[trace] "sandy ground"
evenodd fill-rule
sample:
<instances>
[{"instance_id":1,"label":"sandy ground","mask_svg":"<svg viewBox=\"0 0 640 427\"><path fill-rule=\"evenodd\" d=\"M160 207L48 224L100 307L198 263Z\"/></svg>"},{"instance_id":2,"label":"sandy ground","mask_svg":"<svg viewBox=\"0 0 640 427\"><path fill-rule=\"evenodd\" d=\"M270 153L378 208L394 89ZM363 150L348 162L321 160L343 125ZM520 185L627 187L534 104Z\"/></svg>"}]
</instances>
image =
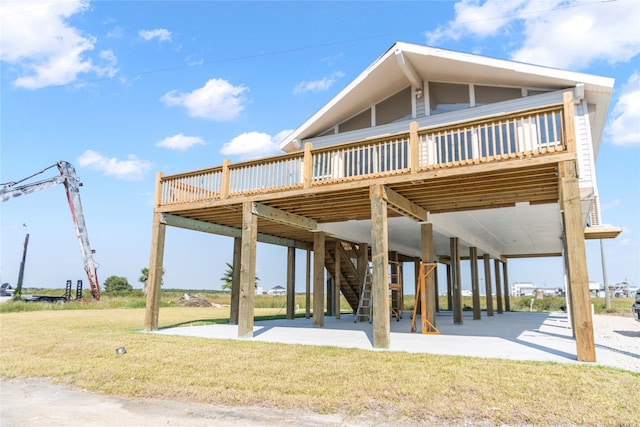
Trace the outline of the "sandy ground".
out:
<instances>
[{"instance_id":1,"label":"sandy ground","mask_svg":"<svg viewBox=\"0 0 640 427\"><path fill-rule=\"evenodd\" d=\"M209 405L147 399L135 399L101 395L52 384L48 379L24 379L14 380L0 379L0 404L1 408L0 423L1 427L25 427L48 426L70 427L131 426L143 427L172 426L196 427L213 425L223 427L244 425L249 426L352 426L381 425L373 420L355 420L348 421L337 415L323 415L279 410L260 407L229 407L218 405Z\"/></svg>"}]
</instances>

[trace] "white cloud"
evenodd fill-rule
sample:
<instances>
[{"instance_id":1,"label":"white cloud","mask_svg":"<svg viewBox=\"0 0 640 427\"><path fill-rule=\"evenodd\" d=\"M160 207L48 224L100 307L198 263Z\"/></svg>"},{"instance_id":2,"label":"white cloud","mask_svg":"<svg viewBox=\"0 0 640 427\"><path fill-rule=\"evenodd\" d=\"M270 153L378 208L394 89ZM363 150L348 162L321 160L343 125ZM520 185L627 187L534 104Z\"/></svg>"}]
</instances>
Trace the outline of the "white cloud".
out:
<instances>
[{"instance_id":1,"label":"white cloud","mask_svg":"<svg viewBox=\"0 0 640 427\"><path fill-rule=\"evenodd\" d=\"M204 145L204 141L199 137L186 136L181 133L176 135L166 138L156 143L156 146L180 151L184 151L196 145Z\"/></svg>"},{"instance_id":2,"label":"white cloud","mask_svg":"<svg viewBox=\"0 0 640 427\"><path fill-rule=\"evenodd\" d=\"M243 109L246 101L243 95L249 89L243 86L234 86L225 80L221 79L211 79L204 86L189 93L185 93L175 90L168 92L160 98L168 106L184 106L188 111L189 115L196 117L206 118L217 121L226 121L235 119Z\"/></svg>"},{"instance_id":3,"label":"white cloud","mask_svg":"<svg viewBox=\"0 0 640 427\"><path fill-rule=\"evenodd\" d=\"M162 42L163 41L171 41L172 34L169 30L165 29L154 29L152 30L139 30L138 35L145 40L148 41L155 39L157 39Z\"/></svg>"},{"instance_id":4,"label":"white cloud","mask_svg":"<svg viewBox=\"0 0 640 427\"><path fill-rule=\"evenodd\" d=\"M116 158L108 158L93 150L87 150L77 158L79 166L99 171L108 176L115 176L116 178L128 180L141 180L147 172L151 170L151 162L144 160L140 160L131 154L127 160L119 160Z\"/></svg>"},{"instance_id":5,"label":"white cloud","mask_svg":"<svg viewBox=\"0 0 640 427\"><path fill-rule=\"evenodd\" d=\"M509 23L509 16L522 5L523 0L506 2L490 0L482 3L476 0L463 0L454 5L456 16L454 20L442 25L435 30L426 33L427 44L433 46L438 45L442 40L449 39L458 40L463 36L467 34L471 34L482 37L490 36L496 34Z\"/></svg>"},{"instance_id":6,"label":"white cloud","mask_svg":"<svg viewBox=\"0 0 640 427\"><path fill-rule=\"evenodd\" d=\"M622 93L618 98L617 102L613 109L608 127L606 129L606 133L610 138L612 143L619 145L640 145L640 74L636 70L622 89Z\"/></svg>"},{"instance_id":7,"label":"white cloud","mask_svg":"<svg viewBox=\"0 0 640 427\"><path fill-rule=\"evenodd\" d=\"M433 45L447 39L457 40L465 36L487 37L501 35L513 37L513 32L522 32L514 42L518 46L510 53L513 60L561 68L580 69L587 67L596 61L606 61L610 63L627 62L640 52L640 31L636 30L640 18L640 8L635 1L589 2L553 0L517 0L506 2L502 0L489 0L482 2L475 0L463 0L455 5L456 15L455 19L426 34L428 44Z\"/></svg>"},{"instance_id":8,"label":"white cloud","mask_svg":"<svg viewBox=\"0 0 640 427\"><path fill-rule=\"evenodd\" d=\"M344 76L344 73L339 71L334 73L329 76L319 80L311 81L302 81L296 85L293 91L294 94L298 94L306 92L320 92L328 90L338 79Z\"/></svg>"},{"instance_id":9,"label":"white cloud","mask_svg":"<svg viewBox=\"0 0 640 427\"><path fill-rule=\"evenodd\" d=\"M257 132L249 132L238 135L229 142L224 144L220 152L225 155L236 155L243 159L250 159L281 152L279 146L281 141L294 130L282 130L274 136L265 133Z\"/></svg>"},{"instance_id":10,"label":"white cloud","mask_svg":"<svg viewBox=\"0 0 640 427\"><path fill-rule=\"evenodd\" d=\"M113 76L117 71L113 52L104 66L95 65L87 54L94 49L96 38L68 24L67 20L73 15L87 11L89 1L83 0L75 1L41 1L19 2L6 1L0 2L0 13L2 29L2 36L0 40L0 60L14 66L10 71L17 74L13 85L29 89L36 89L54 85L62 85L74 82L80 73L95 73L101 76Z\"/></svg>"}]
</instances>

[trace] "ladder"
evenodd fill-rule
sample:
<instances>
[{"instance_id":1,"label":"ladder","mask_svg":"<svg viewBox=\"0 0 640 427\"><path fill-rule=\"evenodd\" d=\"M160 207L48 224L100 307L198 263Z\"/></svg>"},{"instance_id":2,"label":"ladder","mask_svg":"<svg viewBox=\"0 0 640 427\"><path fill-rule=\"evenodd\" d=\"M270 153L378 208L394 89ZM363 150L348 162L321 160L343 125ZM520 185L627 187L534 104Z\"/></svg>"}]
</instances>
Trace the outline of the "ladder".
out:
<instances>
[{"instance_id":1,"label":"ladder","mask_svg":"<svg viewBox=\"0 0 640 427\"><path fill-rule=\"evenodd\" d=\"M372 298L372 278L371 267L369 267L366 272L364 280L361 288L361 292L358 307L355 314L354 324L365 319L370 323L372 322L372 308L371 304Z\"/></svg>"},{"instance_id":2,"label":"ladder","mask_svg":"<svg viewBox=\"0 0 640 427\"><path fill-rule=\"evenodd\" d=\"M389 287L391 306L391 318L395 317L398 322L402 317L402 312L404 308L403 298L404 300L403 291L402 264L397 259L397 253L396 256L396 260L389 260L389 266L390 270L389 275Z\"/></svg>"},{"instance_id":3,"label":"ladder","mask_svg":"<svg viewBox=\"0 0 640 427\"><path fill-rule=\"evenodd\" d=\"M437 262L432 263L422 263L420 264L418 285L416 293L416 299L412 319L411 333L416 332L416 319L418 307L418 303L420 303L421 315L421 334L440 334L439 330L436 327L429 319L430 313L426 306L426 278L437 268Z\"/></svg>"}]
</instances>

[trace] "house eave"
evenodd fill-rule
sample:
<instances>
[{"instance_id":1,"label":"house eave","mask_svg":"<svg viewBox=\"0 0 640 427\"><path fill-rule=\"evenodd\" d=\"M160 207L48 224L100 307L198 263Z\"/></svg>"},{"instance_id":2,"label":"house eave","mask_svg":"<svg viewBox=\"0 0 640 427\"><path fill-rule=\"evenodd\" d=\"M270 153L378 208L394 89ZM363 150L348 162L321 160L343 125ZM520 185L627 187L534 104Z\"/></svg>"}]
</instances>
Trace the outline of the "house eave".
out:
<instances>
[{"instance_id":1,"label":"house eave","mask_svg":"<svg viewBox=\"0 0 640 427\"><path fill-rule=\"evenodd\" d=\"M301 150L301 141L319 134L349 116L357 113L394 92L408 86L417 86L419 78L423 81L441 81L493 85L508 85L545 88L555 90L574 88L578 85L583 85L585 99L590 103L597 104L595 128L593 134L595 147L599 146L599 140L605 119L614 81L610 78L470 54L402 42L397 42L326 104L281 142L280 148L286 153ZM398 61L398 55L402 56L402 61Z\"/></svg>"}]
</instances>

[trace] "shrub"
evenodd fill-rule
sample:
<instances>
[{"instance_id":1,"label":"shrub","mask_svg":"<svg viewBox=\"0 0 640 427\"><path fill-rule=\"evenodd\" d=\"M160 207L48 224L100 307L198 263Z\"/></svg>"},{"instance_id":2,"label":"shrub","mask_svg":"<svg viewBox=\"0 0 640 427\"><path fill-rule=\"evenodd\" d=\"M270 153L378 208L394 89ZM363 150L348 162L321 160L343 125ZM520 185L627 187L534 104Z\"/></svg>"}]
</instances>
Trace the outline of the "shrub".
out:
<instances>
[{"instance_id":1,"label":"shrub","mask_svg":"<svg viewBox=\"0 0 640 427\"><path fill-rule=\"evenodd\" d=\"M117 276L109 276L104 282L105 293L111 295L128 295L133 291L133 287L129 284L126 278Z\"/></svg>"}]
</instances>

